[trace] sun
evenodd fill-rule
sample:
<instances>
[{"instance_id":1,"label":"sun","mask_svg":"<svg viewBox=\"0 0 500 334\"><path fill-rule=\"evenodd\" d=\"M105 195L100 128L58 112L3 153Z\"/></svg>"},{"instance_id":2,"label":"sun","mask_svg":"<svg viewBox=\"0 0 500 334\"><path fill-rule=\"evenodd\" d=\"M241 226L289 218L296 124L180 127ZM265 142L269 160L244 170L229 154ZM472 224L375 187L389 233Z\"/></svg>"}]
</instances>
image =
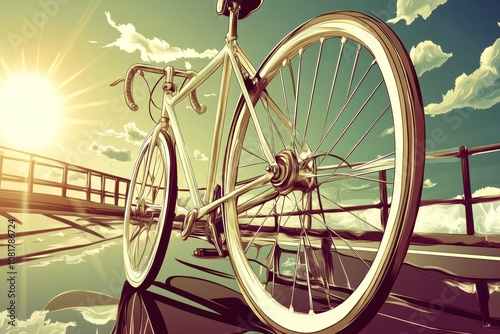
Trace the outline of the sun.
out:
<instances>
[{"instance_id":1,"label":"sun","mask_svg":"<svg viewBox=\"0 0 500 334\"><path fill-rule=\"evenodd\" d=\"M60 101L55 91L48 81L42 77L31 75L19 75L10 78L0 88L0 135L13 146L25 149L29 149L43 147L52 143L57 137L59 130L61 117L60 114Z\"/></svg>"}]
</instances>

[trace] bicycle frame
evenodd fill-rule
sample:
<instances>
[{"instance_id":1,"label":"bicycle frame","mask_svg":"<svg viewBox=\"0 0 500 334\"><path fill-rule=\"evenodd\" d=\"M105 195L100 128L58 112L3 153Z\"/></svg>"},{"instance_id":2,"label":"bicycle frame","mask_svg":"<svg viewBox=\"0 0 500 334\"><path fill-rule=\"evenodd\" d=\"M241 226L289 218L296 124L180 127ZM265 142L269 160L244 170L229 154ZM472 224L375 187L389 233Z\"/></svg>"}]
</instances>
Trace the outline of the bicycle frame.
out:
<instances>
[{"instance_id":1,"label":"bicycle frame","mask_svg":"<svg viewBox=\"0 0 500 334\"><path fill-rule=\"evenodd\" d=\"M181 164L184 171L188 187L194 206L190 213L195 215L190 223L215 209L228 199L242 194L256 186L269 182L273 175L273 171L276 165L276 161L264 136L255 112L249 91L246 87L243 73L247 73L249 77L254 78L257 71L237 43L236 29L237 19L237 13L230 13L230 25L225 45L211 61L200 71L196 74L182 87L177 92L172 80L176 76L185 76L185 72L176 70L170 66L165 69L165 86L170 88L164 89L161 119L154 128L150 142L155 143L161 130L171 128ZM259 143L269 164L266 174L261 177L214 201L215 179L220 151L223 126L227 105L228 92L231 78L231 70L233 70L252 119L255 123L256 130ZM174 108L180 102L195 91L201 84L218 70L222 65L222 74L212 146L210 156L205 198L203 200L198 191L198 184ZM152 157L152 150L150 149L146 164L148 167Z\"/></svg>"}]
</instances>

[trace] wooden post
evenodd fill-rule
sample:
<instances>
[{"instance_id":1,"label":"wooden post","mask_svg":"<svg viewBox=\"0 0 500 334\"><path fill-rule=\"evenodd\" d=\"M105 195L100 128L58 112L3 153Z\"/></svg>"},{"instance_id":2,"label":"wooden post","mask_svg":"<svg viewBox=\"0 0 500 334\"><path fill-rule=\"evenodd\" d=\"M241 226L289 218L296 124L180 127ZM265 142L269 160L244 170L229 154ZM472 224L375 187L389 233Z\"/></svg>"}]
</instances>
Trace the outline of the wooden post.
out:
<instances>
[{"instance_id":1,"label":"wooden post","mask_svg":"<svg viewBox=\"0 0 500 334\"><path fill-rule=\"evenodd\" d=\"M463 184L464 196L464 200L466 224L466 231L467 235L474 235L475 231L473 215L472 206L471 183L470 176L469 159L468 150L465 146L461 146L459 150L459 156L461 160L461 167Z\"/></svg>"},{"instance_id":2,"label":"wooden post","mask_svg":"<svg viewBox=\"0 0 500 334\"><path fill-rule=\"evenodd\" d=\"M62 197L65 198L67 197L67 188L68 172L68 168L67 164L64 164L63 171L62 189Z\"/></svg>"},{"instance_id":3,"label":"wooden post","mask_svg":"<svg viewBox=\"0 0 500 334\"><path fill-rule=\"evenodd\" d=\"M92 175L90 171L88 171L87 174L87 186L86 193L87 201L90 201L91 195L91 179Z\"/></svg>"},{"instance_id":4,"label":"wooden post","mask_svg":"<svg viewBox=\"0 0 500 334\"><path fill-rule=\"evenodd\" d=\"M119 202L119 179L117 178L115 179L114 196L114 202L115 206L118 206Z\"/></svg>"},{"instance_id":5,"label":"wooden post","mask_svg":"<svg viewBox=\"0 0 500 334\"><path fill-rule=\"evenodd\" d=\"M385 170L381 170L380 172L379 170L379 178L381 182L379 184L380 202L381 206L381 210L380 214L381 224L384 230L385 230L388 218L388 209L389 209L387 193L387 185L386 183L387 179L386 172Z\"/></svg>"},{"instance_id":6,"label":"wooden post","mask_svg":"<svg viewBox=\"0 0 500 334\"><path fill-rule=\"evenodd\" d=\"M100 176L101 180L101 184L100 195L101 200L100 203L103 204L105 203L105 184L106 178L105 176L101 174Z\"/></svg>"},{"instance_id":7,"label":"wooden post","mask_svg":"<svg viewBox=\"0 0 500 334\"><path fill-rule=\"evenodd\" d=\"M28 181L28 191L29 193L33 193L34 177L34 173L35 161L33 156L30 156L29 168Z\"/></svg>"},{"instance_id":8,"label":"wooden post","mask_svg":"<svg viewBox=\"0 0 500 334\"><path fill-rule=\"evenodd\" d=\"M1 188L1 183L3 176L3 166L4 152L0 150L0 190Z\"/></svg>"}]
</instances>

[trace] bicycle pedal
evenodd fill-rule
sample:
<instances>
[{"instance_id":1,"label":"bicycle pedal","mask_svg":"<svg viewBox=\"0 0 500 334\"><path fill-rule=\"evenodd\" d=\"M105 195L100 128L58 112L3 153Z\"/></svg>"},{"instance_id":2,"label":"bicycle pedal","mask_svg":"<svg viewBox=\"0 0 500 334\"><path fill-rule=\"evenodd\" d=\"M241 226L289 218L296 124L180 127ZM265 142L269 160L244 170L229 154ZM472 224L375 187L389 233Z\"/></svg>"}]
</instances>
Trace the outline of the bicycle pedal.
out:
<instances>
[{"instance_id":1,"label":"bicycle pedal","mask_svg":"<svg viewBox=\"0 0 500 334\"><path fill-rule=\"evenodd\" d=\"M213 248L196 248L194 252L194 256L200 258L223 258L227 256L227 251L224 251L224 256L220 256L217 250Z\"/></svg>"}]
</instances>

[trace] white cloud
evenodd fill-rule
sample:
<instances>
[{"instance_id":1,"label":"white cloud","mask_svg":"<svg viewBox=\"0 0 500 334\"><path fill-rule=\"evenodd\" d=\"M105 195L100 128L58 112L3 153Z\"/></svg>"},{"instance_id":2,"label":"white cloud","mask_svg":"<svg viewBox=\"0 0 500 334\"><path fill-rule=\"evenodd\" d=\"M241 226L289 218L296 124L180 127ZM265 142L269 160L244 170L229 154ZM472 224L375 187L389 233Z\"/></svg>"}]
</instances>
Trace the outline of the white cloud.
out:
<instances>
[{"instance_id":1,"label":"white cloud","mask_svg":"<svg viewBox=\"0 0 500 334\"><path fill-rule=\"evenodd\" d=\"M495 292L500 292L500 282L491 282L493 283L488 283L489 293L492 294Z\"/></svg>"},{"instance_id":2,"label":"white cloud","mask_svg":"<svg viewBox=\"0 0 500 334\"><path fill-rule=\"evenodd\" d=\"M216 94L214 93L210 93L208 94L204 94L205 97L216 97Z\"/></svg>"},{"instance_id":3,"label":"white cloud","mask_svg":"<svg viewBox=\"0 0 500 334\"><path fill-rule=\"evenodd\" d=\"M410 51L410 57L415 67L416 72L419 77L424 73L433 69L439 67L445 63L451 56L452 58L452 53L444 53L441 48L441 46L437 45L430 40L426 40L413 47Z\"/></svg>"},{"instance_id":4,"label":"white cloud","mask_svg":"<svg viewBox=\"0 0 500 334\"><path fill-rule=\"evenodd\" d=\"M435 184L437 183L432 182L430 179L426 179L423 183L423 188L431 188L437 185Z\"/></svg>"},{"instance_id":5,"label":"white cloud","mask_svg":"<svg viewBox=\"0 0 500 334\"><path fill-rule=\"evenodd\" d=\"M66 333L68 327L76 327L76 323L74 322L65 323L59 322L52 323L50 319L47 320L45 319L47 312L36 311L32 313L29 319L23 320L18 320L17 318L15 322L16 326L10 326L8 322L11 320L8 315L7 311L2 311L4 312L0 312L0 333L9 333L13 334L18 333L36 333L40 334L61 333Z\"/></svg>"},{"instance_id":6,"label":"white cloud","mask_svg":"<svg viewBox=\"0 0 500 334\"><path fill-rule=\"evenodd\" d=\"M63 174L63 170L58 168L51 168L51 169L47 171L44 175L45 178L50 179L61 179L61 178Z\"/></svg>"},{"instance_id":7,"label":"white cloud","mask_svg":"<svg viewBox=\"0 0 500 334\"><path fill-rule=\"evenodd\" d=\"M202 151L199 150L195 150L193 153L194 156L196 160L203 161L207 161L208 159L206 155L200 152Z\"/></svg>"},{"instance_id":8,"label":"white cloud","mask_svg":"<svg viewBox=\"0 0 500 334\"><path fill-rule=\"evenodd\" d=\"M381 137L393 134L395 130L394 127L391 127L386 129L382 132L381 136L383 136Z\"/></svg>"},{"instance_id":9,"label":"white cloud","mask_svg":"<svg viewBox=\"0 0 500 334\"><path fill-rule=\"evenodd\" d=\"M444 280L444 284L445 283L450 286L453 287L457 288L466 293L473 294L477 293L476 292L476 288L474 283L464 282L459 282L451 280Z\"/></svg>"},{"instance_id":10,"label":"white cloud","mask_svg":"<svg viewBox=\"0 0 500 334\"><path fill-rule=\"evenodd\" d=\"M417 218L414 231L421 233L446 233L465 234L466 230L465 218L461 209L461 206L457 205L432 205L428 206L420 206Z\"/></svg>"},{"instance_id":11,"label":"white cloud","mask_svg":"<svg viewBox=\"0 0 500 334\"><path fill-rule=\"evenodd\" d=\"M492 186L486 186L488 187L481 188L475 191L472 195L473 197L486 196L495 196L500 195L500 188L490 187Z\"/></svg>"},{"instance_id":12,"label":"white cloud","mask_svg":"<svg viewBox=\"0 0 500 334\"><path fill-rule=\"evenodd\" d=\"M500 234L500 202L490 202L488 203L483 203L477 204L473 206L473 212L476 232L481 233L493 233ZM488 196L496 196L500 195L500 189L492 187L487 187L476 190L472 195L473 197Z\"/></svg>"},{"instance_id":13,"label":"white cloud","mask_svg":"<svg viewBox=\"0 0 500 334\"><path fill-rule=\"evenodd\" d=\"M158 63L163 62L167 63L178 59L189 58L212 58L216 55L217 51L216 49L208 49L200 53L191 48L183 49L172 46L167 42L158 38L148 38L137 32L135 28L131 23L125 24L117 24L112 20L109 12L105 12L108 23L114 28L119 31L121 35L113 42L106 45L105 47L117 47L121 50L125 51L129 53L140 52L142 61L149 62L154 62Z\"/></svg>"},{"instance_id":14,"label":"white cloud","mask_svg":"<svg viewBox=\"0 0 500 334\"><path fill-rule=\"evenodd\" d=\"M113 129L109 129L103 132L95 132L102 136L108 136L115 137L120 139L124 139L128 142L137 145L141 145L143 141L147 134L147 133L138 128L135 122L131 122L124 125L124 132L120 132Z\"/></svg>"},{"instance_id":15,"label":"white cloud","mask_svg":"<svg viewBox=\"0 0 500 334\"><path fill-rule=\"evenodd\" d=\"M77 172L71 172L73 173L69 173L68 179L71 181L86 180L87 178L87 176L85 174Z\"/></svg>"},{"instance_id":16,"label":"white cloud","mask_svg":"<svg viewBox=\"0 0 500 334\"><path fill-rule=\"evenodd\" d=\"M97 153L97 154L105 156L112 160L114 160L124 162L131 161L132 159L131 152L130 150L122 149L118 149L113 146L109 145L108 146L102 145L100 145L95 142L94 141L88 149L90 149L89 150Z\"/></svg>"},{"instance_id":17,"label":"white cloud","mask_svg":"<svg viewBox=\"0 0 500 334\"><path fill-rule=\"evenodd\" d=\"M465 211L463 205L430 205L420 207L415 227L415 232L432 233L447 233L466 234L466 228ZM483 234L500 234L500 201L475 204L473 206L473 214L475 229L476 233ZM496 196L500 195L500 188L490 187L485 187L476 191L471 195L475 198L483 196ZM458 198L463 198L463 194L455 197Z\"/></svg>"},{"instance_id":18,"label":"white cloud","mask_svg":"<svg viewBox=\"0 0 500 334\"><path fill-rule=\"evenodd\" d=\"M185 68L188 70L190 70L192 67L191 63L187 61L185 61Z\"/></svg>"},{"instance_id":19,"label":"white cloud","mask_svg":"<svg viewBox=\"0 0 500 334\"><path fill-rule=\"evenodd\" d=\"M108 306L84 307L75 308L80 311L84 319L89 322L93 324L99 325L103 325L111 321L116 320L117 311L118 307L117 305L112 305Z\"/></svg>"},{"instance_id":20,"label":"white cloud","mask_svg":"<svg viewBox=\"0 0 500 334\"><path fill-rule=\"evenodd\" d=\"M76 255L70 255L66 254L59 257L56 257L46 261L42 261L37 264L29 266L31 267L45 267L57 262L63 262L69 265L79 264L87 261L84 257L96 255L102 252L106 249L117 244L116 242L110 242L105 244L104 244L99 247L93 249L89 249L84 251L80 254ZM64 245L59 245L62 246Z\"/></svg>"},{"instance_id":21,"label":"white cloud","mask_svg":"<svg viewBox=\"0 0 500 334\"><path fill-rule=\"evenodd\" d=\"M45 174L44 172L44 177L48 179L55 179L62 180L63 173L63 169L59 168L50 168ZM82 173L76 172L72 172L68 173L68 180L72 181L76 181L82 179L86 179L86 175Z\"/></svg>"},{"instance_id":22,"label":"white cloud","mask_svg":"<svg viewBox=\"0 0 500 334\"><path fill-rule=\"evenodd\" d=\"M456 78L455 83L455 87L447 92L443 97L442 102L427 105L424 110L426 114L433 115L442 114L460 108L487 109L500 102L500 37L490 46L483 51L480 57L480 64L479 68L469 75L463 74Z\"/></svg>"},{"instance_id":23,"label":"white cloud","mask_svg":"<svg viewBox=\"0 0 500 334\"><path fill-rule=\"evenodd\" d=\"M407 25L411 24L418 16L421 16L424 20L428 18L435 9L439 6L445 4L448 0L398 0L397 5L397 10L396 17L387 21L387 22L392 23L396 23L401 20L404 19Z\"/></svg>"}]
</instances>

